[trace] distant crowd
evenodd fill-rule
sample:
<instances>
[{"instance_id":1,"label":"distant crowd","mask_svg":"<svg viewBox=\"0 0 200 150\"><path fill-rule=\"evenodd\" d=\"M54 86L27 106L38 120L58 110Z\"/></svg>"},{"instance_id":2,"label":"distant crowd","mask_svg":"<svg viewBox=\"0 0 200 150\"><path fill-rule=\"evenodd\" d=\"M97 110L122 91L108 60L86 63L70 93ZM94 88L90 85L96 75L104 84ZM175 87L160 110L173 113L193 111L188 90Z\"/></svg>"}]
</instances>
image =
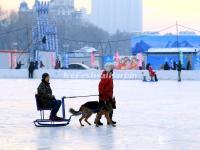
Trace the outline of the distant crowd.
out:
<instances>
[{"instance_id":1,"label":"distant crowd","mask_svg":"<svg viewBox=\"0 0 200 150\"><path fill-rule=\"evenodd\" d=\"M30 61L29 63L28 70L29 74L29 78L33 78L34 69L35 70L45 68L45 66L42 61L37 62L39 61ZM61 69L61 61L57 59L55 65L55 69ZM16 69L21 69L24 64L20 63L22 62L20 61L18 62L17 63L17 64L15 68Z\"/></svg>"},{"instance_id":2,"label":"distant crowd","mask_svg":"<svg viewBox=\"0 0 200 150\"><path fill-rule=\"evenodd\" d=\"M170 66L168 62L165 62L161 67L162 70L177 70L177 65L179 65L175 62L177 61L173 61L173 64ZM186 67L183 67L182 65L182 70L192 70L192 66L190 61L188 61Z\"/></svg>"}]
</instances>

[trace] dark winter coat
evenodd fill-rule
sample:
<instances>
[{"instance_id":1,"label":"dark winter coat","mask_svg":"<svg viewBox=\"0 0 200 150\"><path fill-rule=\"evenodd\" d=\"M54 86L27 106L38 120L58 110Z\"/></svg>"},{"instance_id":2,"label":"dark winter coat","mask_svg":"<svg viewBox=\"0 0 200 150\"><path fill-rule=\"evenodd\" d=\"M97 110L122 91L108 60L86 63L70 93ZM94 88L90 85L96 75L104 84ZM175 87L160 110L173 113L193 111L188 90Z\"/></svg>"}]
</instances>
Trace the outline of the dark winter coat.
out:
<instances>
[{"instance_id":1,"label":"dark winter coat","mask_svg":"<svg viewBox=\"0 0 200 150\"><path fill-rule=\"evenodd\" d=\"M177 69L180 73L182 70L182 65L180 61L177 65Z\"/></svg>"},{"instance_id":2,"label":"dark winter coat","mask_svg":"<svg viewBox=\"0 0 200 150\"><path fill-rule=\"evenodd\" d=\"M113 81L112 74L107 72L108 71L103 71L102 75L101 76L101 80L99 84L99 90L100 100L107 101L111 100L113 96Z\"/></svg>"},{"instance_id":3,"label":"dark winter coat","mask_svg":"<svg viewBox=\"0 0 200 150\"><path fill-rule=\"evenodd\" d=\"M34 62L30 62L29 69L28 67L29 72L33 72L35 68Z\"/></svg>"},{"instance_id":4,"label":"dark winter coat","mask_svg":"<svg viewBox=\"0 0 200 150\"><path fill-rule=\"evenodd\" d=\"M39 86L37 90L39 99L41 106L45 107L48 103L50 101L55 99L56 98L52 95L52 91L50 85L50 84L44 81L42 81Z\"/></svg>"}]
</instances>

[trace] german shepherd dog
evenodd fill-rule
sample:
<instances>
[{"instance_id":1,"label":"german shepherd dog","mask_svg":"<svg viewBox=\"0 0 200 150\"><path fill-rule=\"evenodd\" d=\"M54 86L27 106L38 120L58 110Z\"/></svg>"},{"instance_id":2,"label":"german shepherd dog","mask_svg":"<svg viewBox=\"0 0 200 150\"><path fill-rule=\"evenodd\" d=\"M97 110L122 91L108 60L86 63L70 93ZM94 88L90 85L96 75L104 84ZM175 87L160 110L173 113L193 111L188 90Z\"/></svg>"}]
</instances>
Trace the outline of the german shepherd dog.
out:
<instances>
[{"instance_id":1,"label":"german shepherd dog","mask_svg":"<svg viewBox=\"0 0 200 150\"><path fill-rule=\"evenodd\" d=\"M103 114L106 118L108 123L114 127L116 127L112 122L111 118L109 117L109 113L107 109L105 107L101 108L99 106L99 102L97 101L89 101L91 102L87 102L80 107L79 111L77 111L72 108L69 109L69 112L75 116L77 116L82 115L80 119L79 120L81 126L83 127L84 125L82 123L83 118L87 124L90 125L92 124L89 122L88 121L88 117L89 119L92 115L93 114L97 113L96 120L95 118L95 123L98 128L98 125L99 127L98 122ZM113 108L117 107L116 106L115 98L113 98L112 102L110 102Z\"/></svg>"}]
</instances>

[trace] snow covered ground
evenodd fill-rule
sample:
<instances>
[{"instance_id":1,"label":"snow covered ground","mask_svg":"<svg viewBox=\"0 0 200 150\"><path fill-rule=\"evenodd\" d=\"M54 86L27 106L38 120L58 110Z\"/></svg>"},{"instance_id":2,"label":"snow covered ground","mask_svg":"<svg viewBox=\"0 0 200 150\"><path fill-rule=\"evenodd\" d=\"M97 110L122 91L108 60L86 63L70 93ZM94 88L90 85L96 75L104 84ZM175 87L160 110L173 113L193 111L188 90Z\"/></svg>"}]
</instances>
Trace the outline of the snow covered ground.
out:
<instances>
[{"instance_id":1,"label":"snow covered ground","mask_svg":"<svg viewBox=\"0 0 200 150\"><path fill-rule=\"evenodd\" d=\"M36 128L32 122L34 119L39 118L39 114L36 110L34 95L40 80L24 80L0 79L0 124L0 149L3 150L15 149L20 150L92 150L200 150L200 81L185 81L181 83L174 81L161 81L157 83L144 83L140 81L125 81L119 80L115 81L115 94L117 102L117 109L114 113L114 118L117 122L117 127L115 128L105 125L101 127L90 126L80 127L78 120L80 117L73 118L70 124L66 127L52 128ZM59 98L64 95L69 96L95 94L97 93L98 80L51 80L51 85L55 95ZM89 98L68 99L66 102L66 110L70 107L78 109L80 105L87 101L94 100L98 100L94 97ZM94 120L94 116L89 119L92 124ZM106 124L106 120L102 117L102 121ZM45 112L47 117L49 112Z\"/></svg>"}]
</instances>

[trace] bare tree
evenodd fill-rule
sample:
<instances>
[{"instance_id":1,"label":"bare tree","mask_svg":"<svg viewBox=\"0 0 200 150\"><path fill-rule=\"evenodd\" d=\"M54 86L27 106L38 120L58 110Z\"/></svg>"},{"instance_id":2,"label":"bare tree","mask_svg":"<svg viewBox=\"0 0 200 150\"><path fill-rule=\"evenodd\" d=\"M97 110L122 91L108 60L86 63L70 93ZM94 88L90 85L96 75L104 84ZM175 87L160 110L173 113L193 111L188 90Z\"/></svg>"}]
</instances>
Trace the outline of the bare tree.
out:
<instances>
[{"instance_id":1,"label":"bare tree","mask_svg":"<svg viewBox=\"0 0 200 150\"><path fill-rule=\"evenodd\" d=\"M100 28L88 22L86 22L80 19L57 17L49 16L50 23L56 24L58 32L59 49L61 53L63 50L68 51L79 49L85 46L94 47L102 50L102 47L105 51L109 50L113 55L116 50L123 55L131 55L131 43L130 39L132 34L119 31L112 35ZM12 12L8 14L0 8L0 49L20 49L27 50L31 46L32 36L32 29L36 24L36 15L33 11L23 12ZM2 17L7 24L3 26L1 22ZM109 47L108 45L109 42Z\"/></svg>"}]
</instances>

